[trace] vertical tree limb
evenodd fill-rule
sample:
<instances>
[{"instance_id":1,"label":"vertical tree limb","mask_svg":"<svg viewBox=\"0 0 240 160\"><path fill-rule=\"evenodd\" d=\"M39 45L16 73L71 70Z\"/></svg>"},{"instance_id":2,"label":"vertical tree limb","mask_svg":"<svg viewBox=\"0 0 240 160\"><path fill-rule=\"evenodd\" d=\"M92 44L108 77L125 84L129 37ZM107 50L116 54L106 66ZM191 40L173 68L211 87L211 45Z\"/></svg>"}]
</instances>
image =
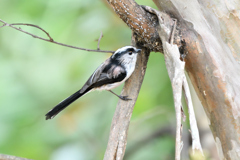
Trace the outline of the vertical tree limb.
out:
<instances>
[{"instance_id":1,"label":"vertical tree limb","mask_svg":"<svg viewBox=\"0 0 240 160\"><path fill-rule=\"evenodd\" d=\"M183 79L183 89L186 102L188 107L189 117L191 131L192 141L192 148L193 152L195 150L200 150L202 153L201 143L200 143L198 127L197 126L196 119L193 107L190 91L189 86L187 82L187 80L185 76Z\"/></svg>"},{"instance_id":2,"label":"vertical tree limb","mask_svg":"<svg viewBox=\"0 0 240 160\"><path fill-rule=\"evenodd\" d=\"M169 76L171 81L174 99L174 103L176 115L176 132L175 151L175 160L180 160L181 156L181 150L183 143L181 139L181 129L182 125L181 120L181 110L182 102L181 104L182 90L183 81L184 69L185 63L180 61L180 53L178 56L178 58L176 53L179 53L178 49L178 48L176 45L172 45L167 42L166 41L164 45L163 45L165 61ZM178 59L180 63L176 63L177 59ZM175 60L172 59L175 58Z\"/></svg>"},{"instance_id":3,"label":"vertical tree limb","mask_svg":"<svg viewBox=\"0 0 240 160\"><path fill-rule=\"evenodd\" d=\"M160 38L162 42L165 61L166 66L171 83L173 92L175 110L176 114L176 130L175 151L175 160L180 160L181 156L181 151L183 144L182 140L181 139L181 131L182 127L181 118L181 109L182 105L181 101L182 93L182 89L184 73L184 69L185 63L181 61L180 60L180 54L177 45L173 45L172 43L173 41L173 37L176 23L173 23L172 19L167 15L163 13L153 9L147 6L144 6L145 9L152 13L156 14L158 18L159 22L158 31ZM175 26L171 29L171 23ZM169 42L170 40L171 44Z\"/></svg>"},{"instance_id":4,"label":"vertical tree limb","mask_svg":"<svg viewBox=\"0 0 240 160\"><path fill-rule=\"evenodd\" d=\"M189 110L190 124L192 134L193 142L193 149L198 149L201 153L202 150L199 138L199 134L193 109L190 92L189 89L184 72L185 62L180 60L180 54L179 49L177 45L173 44L174 35L176 27L176 20L172 20L168 15L164 13L151 8L152 7L144 6L144 9L148 11L157 15L159 22L158 31L163 47L165 62L169 77L171 81L173 91L175 111L176 111L176 132L175 155L175 159L180 160L181 155L181 151L183 143L181 140L181 133L182 128L181 119L181 109L182 105L181 101L182 95L182 88L184 88L185 96L187 104Z\"/></svg>"},{"instance_id":5,"label":"vertical tree limb","mask_svg":"<svg viewBox=\"0 0 240 160\"><path fill-rule=\"evenodd\" d=\"M142 49L142 51L138 56L137 62L135 70L130 78L126 81L122 91L121 95L126 95L133 100L127 101L125 101L119 100L112 121L110 133L107 148L104 156L104 160L122 160L125 152L127 141L128 129L133 109L139 93L142 84L146 69L150 50L146 48L141 48L139 41L139 40L136 34L133 34L132 43L132 45Z\"/></svg>"}]
</instances>

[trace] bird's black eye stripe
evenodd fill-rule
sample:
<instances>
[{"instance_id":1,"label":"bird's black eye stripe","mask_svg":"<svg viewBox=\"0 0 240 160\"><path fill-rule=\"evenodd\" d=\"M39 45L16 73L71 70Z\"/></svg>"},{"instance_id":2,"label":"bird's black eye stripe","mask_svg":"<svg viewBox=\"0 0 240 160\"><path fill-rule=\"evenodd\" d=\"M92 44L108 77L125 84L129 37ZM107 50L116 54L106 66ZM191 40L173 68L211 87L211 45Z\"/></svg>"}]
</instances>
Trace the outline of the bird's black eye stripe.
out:
<instances>
[{"instance_id":1,"label":"bird's black eye stripe","mask_svg":"<svg viewBox=\"0 0 240 160\"><path fill-rule=\"evenodd\" d=\"M133 48L129 48L128 50L127 48L127 52L133 52L135 50Z\"/></svg>"},{"instance_id":2,"label":"bird's black eye stripe","mask_svg":"<svg viewBox=\"0 0 240 160\"><path fill-rule=\"evenodd\" d=\"M134 50L134 48L131 48L127 49L128 54L131 55L132 55L132 53Z\"/></svg>"}]
</instances>

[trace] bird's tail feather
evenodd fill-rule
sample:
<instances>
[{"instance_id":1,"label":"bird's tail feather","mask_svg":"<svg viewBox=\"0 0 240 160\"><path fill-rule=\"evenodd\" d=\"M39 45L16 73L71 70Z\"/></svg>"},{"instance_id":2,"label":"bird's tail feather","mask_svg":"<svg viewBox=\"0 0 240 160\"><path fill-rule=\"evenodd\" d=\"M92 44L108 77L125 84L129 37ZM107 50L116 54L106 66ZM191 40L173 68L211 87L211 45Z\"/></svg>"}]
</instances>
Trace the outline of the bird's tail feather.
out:
<instances>
[{"instance_id":1,"label":"bird's tail feather","mask_svg":"<svg viewBox=\"0 0 240 160\"><path fill-rule=\"evenodd\" d=\"M88 92L86 91L82 93L80 93L80 90L78 91L67 98L61 102L57 105L44 116L46 116L46 120L54 118L55 116L69 105L76 100Z\"/></svg>"}]
</instances>

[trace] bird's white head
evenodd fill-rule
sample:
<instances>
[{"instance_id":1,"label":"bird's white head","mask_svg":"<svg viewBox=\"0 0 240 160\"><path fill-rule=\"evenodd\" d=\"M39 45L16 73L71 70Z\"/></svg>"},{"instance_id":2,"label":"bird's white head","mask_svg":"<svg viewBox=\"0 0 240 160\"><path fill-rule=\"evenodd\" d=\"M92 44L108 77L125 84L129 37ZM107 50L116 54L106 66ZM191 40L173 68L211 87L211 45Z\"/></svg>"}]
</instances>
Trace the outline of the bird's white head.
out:
<instances>
[{"instance_id":1,"label":"bird's white head","mask_svg":"<svg viewBox=\"0 0 240 160\"><path fill-rule=\"evenodd\" d=\"M117 60L119 63L123 64L123 65L132 63L134 66L136 63L138 53L142 52L141 51L141 49L138 49L132 46L126 46L124 47L123 47L117 50L111 57L113 60Z\"/></svg>"}]
</instances>

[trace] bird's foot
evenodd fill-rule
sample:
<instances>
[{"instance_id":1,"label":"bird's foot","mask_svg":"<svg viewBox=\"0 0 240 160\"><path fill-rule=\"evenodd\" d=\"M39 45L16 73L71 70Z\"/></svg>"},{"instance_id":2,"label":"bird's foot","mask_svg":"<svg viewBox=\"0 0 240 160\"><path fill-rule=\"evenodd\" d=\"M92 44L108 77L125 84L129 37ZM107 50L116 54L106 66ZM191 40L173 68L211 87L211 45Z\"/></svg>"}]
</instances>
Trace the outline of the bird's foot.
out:
<instances>
[{"instance_id":1,"label":"bird's foot","mask_svg":"<svg viewBox=\"0 0 240 160\"><path fill-rule=\"evenodd\" d=\"M128 97L128 96L119 96L120 99L126 101L133 100L129 98Z\"/></svg>"}]
</instances>

